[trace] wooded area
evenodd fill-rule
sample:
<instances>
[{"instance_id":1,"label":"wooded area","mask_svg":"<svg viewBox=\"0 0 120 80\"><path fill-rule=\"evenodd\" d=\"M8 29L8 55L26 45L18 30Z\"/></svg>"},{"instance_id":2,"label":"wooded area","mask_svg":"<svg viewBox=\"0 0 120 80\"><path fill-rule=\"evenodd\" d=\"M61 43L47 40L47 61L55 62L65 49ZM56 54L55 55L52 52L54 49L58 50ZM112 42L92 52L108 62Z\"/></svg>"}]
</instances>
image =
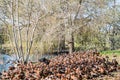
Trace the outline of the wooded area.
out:
<instances>
[{"instance_id":1,"label":"wooded area","mask_svg":"<svg viewBox=\"0 0 120 80\"><path fill-rule=\"evenodd\" d=\"M120 80L120 0L0 0L0 80Z\"/></svg>"},{"instance_id":2,"label":"wooded area","mask_svg":"<svg viewBox=\"0 0 120 80\"><path fill-rule=\"evenodd\" d=\"M0 39L1 49L5 49L8 53L16 53L19 59L23 61L28 61L29 57L29 54L40 53L38 54L51 53L55 51L59 52L63 50L69 50L69 53L72 53L73 51L84 50L95 49L99 51L106 50L112 50L119 49L120 47L120 13L120 6L118 2L117 4L117 0L0 0Z\"/></svg>"}]
</instances>

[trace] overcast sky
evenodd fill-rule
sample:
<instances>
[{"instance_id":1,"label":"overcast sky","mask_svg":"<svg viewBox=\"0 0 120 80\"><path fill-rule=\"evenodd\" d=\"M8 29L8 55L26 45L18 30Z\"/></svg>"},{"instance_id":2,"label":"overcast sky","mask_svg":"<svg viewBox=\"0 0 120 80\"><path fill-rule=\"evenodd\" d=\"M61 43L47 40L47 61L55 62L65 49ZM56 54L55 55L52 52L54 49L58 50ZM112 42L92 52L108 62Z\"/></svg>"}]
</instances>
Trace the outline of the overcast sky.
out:
<instances>
[{"instance_id":1,"label":"overcast sky","mask_svg":"<svg viewBox=\"0 0 120 80\"><path fill-rule=\"evenodd\" d=\"M120 6L120 0L116 0L117 4L119 4Z\"/></svg>"}]
</instances>

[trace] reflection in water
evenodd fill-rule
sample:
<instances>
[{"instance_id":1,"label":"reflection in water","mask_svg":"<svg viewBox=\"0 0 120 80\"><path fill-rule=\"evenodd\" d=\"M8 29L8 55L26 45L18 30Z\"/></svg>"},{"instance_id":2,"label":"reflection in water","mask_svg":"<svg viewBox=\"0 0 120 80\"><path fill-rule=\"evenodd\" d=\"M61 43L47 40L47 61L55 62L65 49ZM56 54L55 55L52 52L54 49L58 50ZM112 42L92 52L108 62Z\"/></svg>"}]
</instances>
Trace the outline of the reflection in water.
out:
<instances>
[{"instance_id":1,"label":"reflection in water","mask_svg":"<svg viewBox=\"0 0 120 80\"><path fill-rule=\"evenodd\" d=\"M8 70L9 66L12 65L12 62L9 62L9 61L11 61L11 57L9 55L6 55L6 54L0 54L0 72L4 71L4 70ZM9 62L9 63L8 62Z\"/></svg>"},{"instance_id":2,"label":"reflection in water","mask_svg":"<svg viewBox=\"0 0 120 80\"><path fill-rule=\"evenodd\" d=\"M4 54L0 54L0 72L5 71L3 70L8 70L9 66L15 65L13 63L13 61L17 60L16 59L16 55L14 54L10 55ZM55 55L43 54L45 55L36 54L32 54L31 56L30 54L30 58L29 61L36 62L41 58L45 58L49 59L55 57Z\"/></svg>"}]
</instances>

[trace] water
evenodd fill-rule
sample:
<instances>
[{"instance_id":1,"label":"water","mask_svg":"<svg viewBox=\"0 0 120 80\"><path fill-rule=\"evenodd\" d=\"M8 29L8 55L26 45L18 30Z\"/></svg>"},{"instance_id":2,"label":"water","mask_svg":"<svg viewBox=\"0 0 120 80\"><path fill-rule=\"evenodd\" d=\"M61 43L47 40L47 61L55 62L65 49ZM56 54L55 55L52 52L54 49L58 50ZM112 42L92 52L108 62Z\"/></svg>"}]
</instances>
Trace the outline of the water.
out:
<instances>
[{"instance_id":1,"label":"water","mask_svg":"<svg viewBox=\"0 0 120 80\"><path fill-rule=\"evenodd\" d=\"M12 57L6 54L0 54L0 72L5 71L3 70L8 70L9 66L13 65L12 64L12 62L10 62L12 59Z\"/></svg>"},{"instance_id":2,"label":"water","mask_svg":"<svg viewBox=\"0 0 120 80\"><path fill-rule=\"evenodd\" d=\"M12 67L13 65L13 61L17 60L16 59L16 55L14 54L10 55L4 54L0 54L0 72L5 71L3 70L7 71L11 65ZM40 58L44 58L42 57L49 59L55 57L55 55L44 54L44 55L37 54L34 54L30 55L30 59L29 57L30 60L28 61L37 62Z\"/></svg>"}]
</instances>

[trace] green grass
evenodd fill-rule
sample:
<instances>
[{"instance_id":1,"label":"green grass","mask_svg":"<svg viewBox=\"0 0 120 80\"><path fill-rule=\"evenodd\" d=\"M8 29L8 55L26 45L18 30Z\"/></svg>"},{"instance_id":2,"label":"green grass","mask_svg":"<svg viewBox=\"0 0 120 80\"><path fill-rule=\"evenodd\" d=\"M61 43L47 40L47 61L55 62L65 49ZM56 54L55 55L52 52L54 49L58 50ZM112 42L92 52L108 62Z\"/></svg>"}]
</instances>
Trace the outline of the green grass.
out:
<instances>
[{"instance_id":1,"label":"green grass","mask_svg":"<svg viewBox=\"0 0 120 80\"><path fill-rule=\"evenodd\" d=\"M107 51L101 51L102 56L104 57L108 56L109 58L109 60L116 59L118 62L120 66L120 50L109 50ZM117 55L116 56L116 57L113 56Z\"/></svg>"},{"instance_id":2,"label":"green grass","mask_svg":"<svg viewBox=\"0 0 120 80\"><path fill-rule=\"evenodd\" d=\"M115 54L120 55L120 50L110 50L106 51L101 51L101 54Z\"/></svg>"}]
</instances>

